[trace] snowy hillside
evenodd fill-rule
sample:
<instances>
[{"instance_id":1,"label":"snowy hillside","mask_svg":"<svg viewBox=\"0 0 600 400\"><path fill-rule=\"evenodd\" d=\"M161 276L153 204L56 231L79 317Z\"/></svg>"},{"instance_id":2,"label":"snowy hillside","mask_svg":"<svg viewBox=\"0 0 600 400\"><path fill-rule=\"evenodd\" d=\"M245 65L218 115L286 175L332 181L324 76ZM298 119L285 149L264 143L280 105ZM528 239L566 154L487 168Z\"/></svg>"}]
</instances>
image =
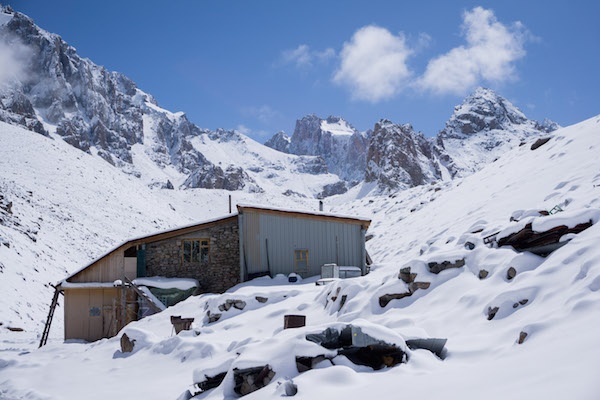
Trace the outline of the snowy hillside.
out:
<instances>
[{"instance_id":1,"label":"snowy hillside","mask_svg":"<svg viewBox=\"0 0 600 400\"><path fill-rule=\"evenodd\" d=\"M502 155L498 160L467 178L417 187L385 196L369 194L369 184L362 184L328 201L327 211L372 217L368 249L375 262L370 275L316 287L312 280L289 284L284 277L263 278L240 285L221 295L201 295L123 329L135 341L133 353L121 353L120 336L92 343L66 343L56 338L39 351L34 332L4 332L0 360L0 398L14 399L137 398L153 399L188 398L202 389L192 385L226 372L218 386L198 395L198 399L236 398L235 370L258 366L269 372L266 386L244 397L248 399L278 398L297 389L296 399L389 397L400 392L406 397L480 399L597 398L600 352L593 344L600 326L600 249L600 162L596 156L600 145L600 116L552 133L548 142L532 149L533 140ZM25 233L8 237L12 247L0 246L0 251L25 258L16 265L34 261L36 248L41 258L57 257L84 258L94 244L112 242L106 236L92 237L94 231L127 235L130 218L149 229L184 219L176 216L162 196L174 191L153 191L108 171L98 178L98 191L91 191L86 181L107 164L72 159L68 145L19 130L21 150L44 139L46 152L28 156L25 150L23 163L1 178L5 198L15 198L11 210L25 228L38 231L35 248ZM341 330L348 324L406 354L405 362L376 371L305 338L330 328ZM499 239L529 223L536 229L592 223L588 229L561 238L565 245L544 258L528 252L516 252L511 246L498 247ZM177 211L204 213L196 207L208 204L212 191L197 191L202 200L176 195L168 200ZM447 338L444 360L425 350L407 348L406 339ZM192 329L174 337L169 319L172 314L195 318ZM210 323L205 315L229 300L243 300L243 309L230 308L219 321ZM283 315L305 314L308 326L283 331ZM23 213L31 188L37 188L30 200L48 211L39 215ZM270 200L290 208L303 207L289 197L269 195ZM297 358L313 360L313 369L298 373ZM558 205L563 211L546 217L538 212L553 210ZM268 198L263 194L243 194L258 202ZM99 212L89 221L85 203ZM485 244L483 239L499 231L495 241ZM57 167L56 185L47 185ZM17 230L3 226L3 237ZM72 250L72 243L80 243L84 246ZM136 189L126 193L116 187ZM155 223L144 219L155 214ZM24 277L28 280L35 272L28 271ZM70 173L73 184L63 179ZM4 134L12 128L2 125Z\"/></svg>"},{"instance_id":2,"label":"snowy hillside","mask_svg":"<svg viewBox=\"0 0 600 400\"><path fill-rule=\"evenodd\" d=\"M326 186L339 181L337 177L327 173L326 167L319 157L281 156L238 132L219 129L215 131L200 128L187 119L183 112L174 112L161 108L153 97L136 86L132 80L117 72L110 71L78 55L77 51L59 36L41 29L26 15L2 7L0 11L0 41L13 50L25 73L13 76L0 84L0 120L59 139L110 164L118 167L126 173L139 178L148 186L178 189L202 188L211 189L242 190L247 192L270 191L281 184L281 180L292 176L300 178L287 190L300 196L315 197L322 193Z\"/></svg>"},{"instance_id":3,"label":"snowy hillside","mask_svg":"<svg viewBox=\"0 0 600 400\"><path fill-rule=\"evenodd\" d=\"M82 152L59 139L52 139L27 130L0 122L0 225L0 272L2 292L9 294L0 299L0 322L5 326L20 328L39 333L46 315L53 289L48 286L48 282L54 283L127 239L193 222L225 215L228 211L228 191L197 189L183 191L159 189L152 190L136 177L124 174L117 168L96 157ZM270 200L271 195L234 192L233 201L286 205L291 200L283 195ZM297 190L314 185L313 181L302 182L302 174L298 174ZM284 162L291 157L278 153L270 162ZM315 209L318 203L314 200L306 205ZM270 185L276 185L278 180L274 179ZM60 327L62 315L56 325Z\"/></svg>"}]
</instances>

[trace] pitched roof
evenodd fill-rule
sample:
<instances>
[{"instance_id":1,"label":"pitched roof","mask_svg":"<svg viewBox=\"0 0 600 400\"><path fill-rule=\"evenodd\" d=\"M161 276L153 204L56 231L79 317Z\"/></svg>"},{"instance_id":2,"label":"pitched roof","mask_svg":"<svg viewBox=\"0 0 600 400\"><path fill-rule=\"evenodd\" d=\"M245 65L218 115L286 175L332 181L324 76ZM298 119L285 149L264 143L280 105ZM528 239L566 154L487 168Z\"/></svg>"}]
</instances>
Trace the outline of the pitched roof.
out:
<instances>
[{"instance_id":1,"label":"pitched roof","mask_svg":"<svg viewBox=\"0 0 600 400\"><path fill-rule=\"evenodd\" d=\"M363 217L342 215L315 211L302 211L277 208L270 208L251 205L237 205L238 213L242 214L246 211L255 212L264 214L281 215L302 218L324 220L356 224L360 224L365 230L369 227L371 220Z\"/></svg>"},{"instance_id":2,"label":"pitched roof","mask_svg":"<svg viewBox=\"0 0 600 400\"><path fill-rule=\"evenodd\" d=\"M167 239L215 226L224 223L231 222L237 219L238 214L233 214L225 216L164 231L145 236L134 238L122 243L105 254L64 279L66 281L74 277L78 274L91 267L117 251L125 250L133 246ZM305 218L359 224L366 230L369 226L371 221L369 219L338 215L329 213L291 210L276 208L271 208L249 205L237 205L238 213L242 214L245 211Z\"/></svg>"}]
</instances>

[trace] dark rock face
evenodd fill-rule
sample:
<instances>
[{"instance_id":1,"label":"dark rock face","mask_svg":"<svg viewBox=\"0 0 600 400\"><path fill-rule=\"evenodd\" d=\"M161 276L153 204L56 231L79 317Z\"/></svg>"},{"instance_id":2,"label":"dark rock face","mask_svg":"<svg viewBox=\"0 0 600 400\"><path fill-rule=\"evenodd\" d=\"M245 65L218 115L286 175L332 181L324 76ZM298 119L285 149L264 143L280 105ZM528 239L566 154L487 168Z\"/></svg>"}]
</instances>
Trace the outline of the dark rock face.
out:
<instances>
[{"instance_id":1,"label":"dark rock face","mask_svg":"<svg viewBox=\"0 0 600 400\"><path fill-rule=\"evenodd\" d=\"M289 150L291 139L285 132L281 131L276 133L273 137L265 142L265 146L269 147L284 153L289 153Z\"/></svg>"},{"instance_id":2,"label":"dark rock face","mask_svg":"<svg viewBox=\"0 0 600 400\"><path fill-rule=\"evenodd\" d=\"M247 182L253 182L246 172L240 167L230 166L225 170L218 166L208 163L195 170L186 180L182 185L186 188L198 188L223 189L231 191L243 189L246 185Z\"/></svg>"},{"instance_id":3,"label":"dark rock face","mask_svg":"<svg viewBox=\"0 0 600 400\"><path fill-rule=\"evenodd\" d=\"M173 113L159 107L153 97L137 88L136 84L122 74L109 71L78 55L76 50L56 35L44 31L25 15L3 8L3 12L13 15L0 29L0 40L11 49L23 49L19 53L24 72L0 87L0 120L46 135L56 135L83 151L96 154L111 164L134 176L142 176L134 163L134 150L142 144L144 155L161 168L172 166L187 177L181 188L209 188L262 191L235 160L225 165L215 165L194 146L199 138L219 143L242 143L245 139L235 131L219 129L215 131L201 129L189 121L184 113ZM332 173L338 175L347 189L362 181L375 182L385 190L396 190L472 173L497 158L500 154L533 135L551 132L559 126L548 119L540 123L530 120L510 102L488 89L479 88L459 105L436 139L427 139L408 125L395 125L386 120L376 123L374 131L359 132L342 118L331 116L325 119L310 115L297 120L292 137L280 131L264 144L285 153L304 156L292 162L298 172L312 174ZM321 196L342 192L342 183L323 189ZM261 168L278 168L264 160L264 165L246 168L252 173Z\"/></svg>"},{"instance_id":4,"label":"dark rock face","mask_svg":"<svg viewBox=\"0 0 600 400\"><path fill-rule=\"evenodd\" d=\"M376 182L382 187L391 189L406 188L424 184L440 179L441 173L433 160L432 145L422 134L414 132L410 124L398 125L386 120L382 120L376 124L370 139L365 177L365 182Z\"/></svg>"},{"instance_id":5,"label":"dark rock face","mask_svg":"<svg viewBox=\"0 0 600 400\"><path fill-rule=\"evenodd\" d=\"M529 121L524 114L508 101L491 90L480 87L467 97L461 105L455 107L455 112L447 123L445 128L439 134L440 138L457 137L463 137L463 135L471 135L476 133L498 129L508 130L514 125L524 124Z\"/></svg>"},{"instance_id":6,"label":"dark rock face","mask_svg":"<svg viewBox=\"0 0 600 400\"><path fill-rule=\"evenodd\" d=\"M183 113L172 113L158 107L156 101L149 95L138 89L133 81L121 74L109 71L79 56L74 48L68 45L57 35L46 32L37 27L29 17L16 12L7 24L0 26L0 38L26 50L27 79L16 79L10 83L9 88L0 90L0 120L19 125L31 130L47 135L43 122L56 126L55 133L68 143L86 152L92 152L92 147L105 161L139 177L133 164L132 145L143 144L151 149L145 153L161 168L172 164L179 172L189 175L183 187L197 187L236 190L251 186L251 181L241 167L228 166L224 169L209 162L192 144L192 139L207 133L210 140L223 141L240 140L239 135L233 131L218 130L214 132L200 129L189 121Z\"/></svg>"},{"instance_id":7,"label":"dark rock face","mask_svg":"<svg viewBox=\"0 0 600 400\"><path fill-rule=\"evenodd\" d=\"M328 170L327 165L322 157L307 157L301 156L293 161L299 173L306 173L316 175L323 174L327 174Z\"/></svg>"},{"instance_id":8,"label":"dark rock face","mask_svg":"<svg viewBox=\"0 0 600 400\"><path fill-rule=\"evenodd\" d=\"M491 90L479 87L465 99L461 105L455 107L454 113L446 123L445 127L436 137L434 150L438 158L447 169L451 177L468 175L478 170L488 163L492 162L506 151L517 146L528 138L547 133L559 128L558 124L548 120L540 123L528 119L520 110L507 100Z\"/></svg>"},{"instance_id":9,"label":"dark rock face","mask_svg":"<svg viewBox=\"0 0 600 400\"><path fill-rule=\"evenodd\" d=\"M341 118L331 116L324 120L314 115L308 115L297 121L294 132L290 140L289 149L289 154L321 156L325 161L329 171L352 184L356 184L363 179L366 162L366 157L368 140L366 136L362 134ZM276 141L275 137L271 140Z\"/></svg>"},{"instance_id":10,"label":"dark rock face","mask_svg":"<svg viewBox=\"0 0 600 400\"><path fill-rule=\"evenodd\" d=\"M316 197L320 198L324 198L329 197L335 195L346 193L348 189L347 188L346 183L343 181L338 181L337 183L325 185L322 192Z\"/></svg>"}]
</instances>

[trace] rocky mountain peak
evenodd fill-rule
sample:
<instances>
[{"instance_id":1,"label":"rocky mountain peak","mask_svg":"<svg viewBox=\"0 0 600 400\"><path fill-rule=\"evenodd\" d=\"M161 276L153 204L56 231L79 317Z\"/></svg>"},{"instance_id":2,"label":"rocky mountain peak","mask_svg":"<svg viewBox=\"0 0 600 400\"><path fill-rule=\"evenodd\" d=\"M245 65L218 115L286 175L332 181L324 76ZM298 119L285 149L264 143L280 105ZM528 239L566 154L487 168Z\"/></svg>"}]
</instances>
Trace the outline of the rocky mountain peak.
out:
<instances>
[{"instance_id":1,"label":"rocky mountain peak","mask_svg":"<svg viewBox=\"0 0 600 400\"><path fill-rule=\"evenodd\" d=\"M506 151L531 137L547 133L558 128L557 124L547 120L541 124L526 117L524 113L510 102L492 90L479 87L472 94L466 97L462 104L455 107L454 112L436 139L436 153L452 177L468 175L478 170L484 165L493 161Z\"/></svg>"},{"instance_id":2,"label":"rocky mountain peak","mask_svg":"<svg viewBox=\"0 0 600 400\"><path fill-rule=\"evenodd\" d=\"M395 124L389 120L383 119L376 123L369 141L365 178L365 182L377 182L381 189L402 189L436 181L442 176L434 159L432 148L432 142L419 133L415 132L411 124Z\"/></svg>"},{"instance_id":3,"label":"rocky mountain peak","mask_svg":"<svg viewBox=\"0 0 600 400\"><path fill-rule=\"evenodd\" d=\"M289 153L290 144L292 139L283 131L279 131L271 138L265 142L265 146L269 147L284 153Z\"/></svg>"},{"instance_id":4,"label":"rocky mountain peak","mask_svg":"<svg viewBox=\"0 0 600 400\"><path fill-rule=\"evenodd\" d=\"M490 89L479 87L473 93L466 97L462 104L455 107L453 114L440 134L443 137L459 137L492 130L509 130L515 125L525 124L529 121L525 115L516 107L513 104Z\"/></svg>"},{"instance_id":5,"label":"rocky mountain peak","mask_svg":"<svg viewBox=\"0 0 600 400\"><path fill-rule=\"evenodd\" d=\"M312 114L297 120L294 132L290 139L287 147L289 154L319 156L324 159L330 172L336 174L351 185L355 184L362 180L364 176L368 140L366 136L357 131L353 126L342 118L334 115L324 119ZM271 147L278 149L286 148L284 135L276 135L268 142ZM281 145L275 145L278 141Z\"/></svg>"}]
</instances>

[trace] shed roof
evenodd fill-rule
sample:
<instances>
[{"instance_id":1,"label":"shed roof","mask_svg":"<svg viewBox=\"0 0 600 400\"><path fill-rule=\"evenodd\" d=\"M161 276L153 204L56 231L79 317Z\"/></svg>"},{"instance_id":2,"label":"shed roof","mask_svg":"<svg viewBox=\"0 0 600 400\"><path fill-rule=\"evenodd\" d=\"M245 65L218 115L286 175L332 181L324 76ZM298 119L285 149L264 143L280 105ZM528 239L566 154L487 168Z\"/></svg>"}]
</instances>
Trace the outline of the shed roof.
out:
<instances>
[{"instance_id":1,"label":"shed roof","mask_svg":"<svg viewBox=\"0 0 600 400\"><path fill-rule=\"evenodd\" d=\"M114 253L137 245L164 240L196 231L200 229L204 229L224 223L231 222L237 218L238 213L229 215L160 232L131 239L119 245L97 259L67 277L62 281L67 281L87 269ZM276 208L269 208L251 205L237 205L238 212L241 214L246 211L268 214L289 216L303 218L325 220L355 224L360 224L365 230L369 227L371 220L364 218L353 217L320 212L301 211Z\"/></svg>"},{"instance_id":2,"label":"shed roof","mask_svg":"<svg viewBox=\"0 0 600 400\"><path fill-rule=\"evenodd\" d=\"M255 212L265 214L278 215L310 219L326 220L361 225L366 230L369 226L372 220L362 217L342 215L322 212L310 211L302 211L278 208L270 208L251 205L237 205L238 212L242 214L246 211Z\"/></svg>"},{"instance_id":3,"label":"shed roof","mask_svg":"<svg viewBox=\"0 0 600 400\"><path fill-rule=\"evenodd\" d=\"M117 246L99 258L70 275L62 281L66 281L76 276L76 275L93 266L115 252L127 249L134 246L150 242L154 242L186 234L202 229L209 228L213 226L232 221L237 219L237 214L227 216L192 224L144 236L131 239Z\"/></svg>"}]
</instances>

